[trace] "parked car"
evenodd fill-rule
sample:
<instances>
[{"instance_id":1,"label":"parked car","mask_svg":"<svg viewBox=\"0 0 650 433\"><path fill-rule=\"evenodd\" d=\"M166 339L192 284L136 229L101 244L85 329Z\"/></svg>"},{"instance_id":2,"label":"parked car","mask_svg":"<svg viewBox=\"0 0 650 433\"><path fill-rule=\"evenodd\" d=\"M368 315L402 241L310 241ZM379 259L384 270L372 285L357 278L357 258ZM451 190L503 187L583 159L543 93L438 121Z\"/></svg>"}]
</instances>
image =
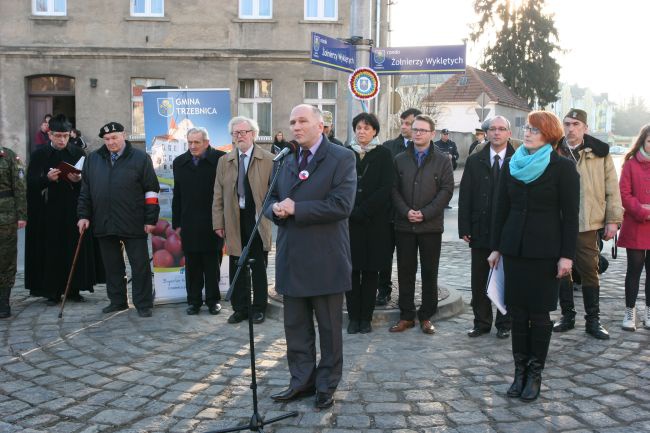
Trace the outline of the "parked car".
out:
<instances>
[{"instance_id":1,"label":"parked car","mask_svg":"<svg viewBox=\"0 0 650 433\"><path fill-rule=\"evenodd\" d=\"M622 155L627 153L628 151L629 150L625 147L617 145L610 147L610 153L614 155Z\"/></svg>"}]
</instances>

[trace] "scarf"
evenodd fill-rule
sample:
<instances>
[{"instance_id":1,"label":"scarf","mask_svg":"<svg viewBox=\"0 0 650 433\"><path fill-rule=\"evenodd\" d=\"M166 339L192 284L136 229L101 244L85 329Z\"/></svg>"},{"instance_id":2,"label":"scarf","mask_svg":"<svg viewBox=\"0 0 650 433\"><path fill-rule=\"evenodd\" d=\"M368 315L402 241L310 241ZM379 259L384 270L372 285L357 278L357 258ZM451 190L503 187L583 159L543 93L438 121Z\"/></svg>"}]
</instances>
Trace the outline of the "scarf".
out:
<instances>
[{"instance_id":1,"label":"scarf","mask_svg":"<svg viewBox=\"0 0 650 433\"><path fill-rule=\"evenodd\" d=\"M371 142L364 146L362 146L357 142L356 137L353 137L351 141L350 146L355 152L359 154L361 160L365 155L365 154L371 151L377 147L380 143L377 137L374 137Z\"/></svg>"},{"instance_id":2,"label":"scarf","mask_svg":"<svg viewBox=\"0 0 650 433\"><path fill-rule=\"evenodd\" d=\"M636 157L638 161L643 163L646 162L650 162L650 154L649 154L644 150L643 146L641 147L640 147L638 153L637 151Z\"/></svg>"},{"instance_id":3,"label":"scarf","mask_svg":"<svg viewBox=\"0 0 650 433\"><path fill-rule=\"evenodd\" d=\"M549 163L552 150L551 144L545 144L534 153L530 154L523 144L516 150L510 160L509 166L511 175L515 178L527 184L532 182L540 177L545 170Z\"/></svg>"}]
</instances>

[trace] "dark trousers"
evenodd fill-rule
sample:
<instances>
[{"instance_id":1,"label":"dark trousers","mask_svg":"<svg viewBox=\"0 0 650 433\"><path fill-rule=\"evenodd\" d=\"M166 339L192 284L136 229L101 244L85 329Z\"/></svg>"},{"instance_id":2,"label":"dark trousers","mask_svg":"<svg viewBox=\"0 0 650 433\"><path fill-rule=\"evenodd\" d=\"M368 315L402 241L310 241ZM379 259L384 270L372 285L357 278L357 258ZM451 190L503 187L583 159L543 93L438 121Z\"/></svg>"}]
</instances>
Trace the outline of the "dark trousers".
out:
<instances>
[{"instance_id":1,"label":"dark trousers","mask_svg":"<svg viewBox=\"0 0 650 433\"><path fill-rule=\"evenodd\" d=\"M391 246L390 265L385 268L380 270L379 274L378 285L378 295L383 297L390 295L392 291L392 279L393 259L395 248L395 237L394 224L390 223L391 228L390 232Z\"/></svg>"},{"instance_id":2,"label":"dark trousers","mask_svg":"<svg viewBox=\"0 0 650 433\"><path fill-rule=\"evenodd\" d=\"M361 321L372 321L373 311L374 313L375 298L377 294L378 275L378 271L364 271L352 270L352 289L345 293L348 315L350 320Z\"/></svg>"},{"instance_id":3,"label":"dark trousers","mask_svg":"<svg viewBox=\"0 0 650 433\"><path fill-rule=\"evenodd\" d=\"M420 321L429 319L436 313L438 304L438 286L437 282L441 245L441 233L432 233L418 234L402 232L396 232L396 242L398 275L400 320L414 320L416 316L416 311L414 300L416 275L418 262L417 256L419 251L421 272L422 304L417 312L417 316Z\"/></svg>"},{"instance_id":4,"label":"dark trousers","mask_svg":"<svg viewBox=\"0 0 650 433\"><path fill-rule=\"evenodd\" d=\"M526 363L531 362L529 368L535 368L540 372L544 368L552 335L553 323L548 312L532 312L523 307L509 305L507 306L512 318L512 349L515 365L520 361L526 369Z\"/></svg>"},{"instance_id":5,"label":"dark trousers","mask_svg":"<svg viewBox=\"0 0 650 433\"><path fill-rule=\"evenodd\" d=\"M254 259L254 263L250 264L250 272L243 269L239 276L231 297L231 303L234 311L247 314L251 283L250 277L252 273L253 303L253 312L260 312L265 313L268 300L268 283L266 271L268 253L263 250L263 245L259 235L257 233L249 251L248 259ZM237 268L238 256L229 256L229 275L231 284ZM248 238L246 237L242 242L246 242Z\"/></svg>"},{"instance_id":6,"label":"dark trousers","mask_svg":"<svg viewBox=\"0 0 650 433\"><path fill-rule=\"evenodd\" d=\"M472 295L471 304L474 315L474 327L488 332L492 326L492 301L487 297L486 289L490 268L487 259L491 252L489 249L471 248L471 285ZM497 309L496 317L494 324L497 329L511 329L511 321L509 313L504 315Z\"/></svg>"},{"instance_id":7,"label":"dark trousers","mask_svg":"<svg viewBox=\"0 0 650 433\"><path fill-rule=\"evenodd\" d=\"M296 297L284 296L284 325L287 349L287 359L291 376L290 385L292 389L301 391L315 386L318 391L333 394L337 387L342 375L343 360L342 341L342 309L343 293L309 297ZM316 340L314 323L313 318L315 314L318 326L321 360L316 364Z\"/></svg>"},{"instance_id":8,"label":"dark trousers","mask_svg":"<svg viewBox=\"0 0 650 433\"><path fill-rule=\"evenodd\" d=\"M117 236L107 236L98 238L102 259L106 273L107 293L111 304L122 305L127 305L126 269L121 244L123 244L128 257L132 273L132 299L136 308L153 308L152 274L149 261L148 242L147 238L129 238Z\"/></svg>"},{"instance_id":9,"label":"dark trousers","mask_svg":"<svg viewBox=\"0 0 650 433\"><path fill-rule=\"evenodd\" d=\"M646 305L650 305L650 278L647 276L650 275L650 251L642 250L637 250L626 248L627 256L627 271L625 279L625 293L626 307L630 308L634 308L635 306L639 290L641 274L645 266L646 271L645 286L645 299Z\"/></svg>"},{"instance_id":10,"label":"dark trousers","mask_svg":"<svg viewBox=\"0 0 650 433\"><path fill-rule=\"evenodd\" d=\"M205 304L210 308L220 301L221 297L219 290L221 251L208 253L185 253L185 275L188 305L199 307L203 304L203 289L205 286Z\"/></svg>"}]
</instances>

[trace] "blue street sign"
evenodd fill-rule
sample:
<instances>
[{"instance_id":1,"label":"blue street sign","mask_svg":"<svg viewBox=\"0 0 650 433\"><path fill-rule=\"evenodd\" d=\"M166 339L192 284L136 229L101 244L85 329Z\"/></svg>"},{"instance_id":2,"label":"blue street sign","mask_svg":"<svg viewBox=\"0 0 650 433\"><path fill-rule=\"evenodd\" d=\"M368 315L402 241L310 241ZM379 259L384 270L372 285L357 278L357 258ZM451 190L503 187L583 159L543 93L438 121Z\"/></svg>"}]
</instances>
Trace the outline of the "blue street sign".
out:
<instances>
[{"instance_id":1,"label":"blue street sign","mask_svg":"<svg viewBox=\"0 0 650 433\"><path fill-rule=\"evenodd\" d=\"M380 75L401 74L431 74L465 72L466 62L466 45L451 45L449 46L409 47L371 48L371 56L370 67Z\"/></svg>"},{"instance_id":2,"label":"blue street sign","mask_svg":"<svg viewBox=\"0 0 650 433\"><path fill-rule=\"evenodd\" d=\"M356 47L336 39L312 32L312 40L311 63L330 68L350 72L354 71L356 67Z\"/></svg>"}]
</instances>

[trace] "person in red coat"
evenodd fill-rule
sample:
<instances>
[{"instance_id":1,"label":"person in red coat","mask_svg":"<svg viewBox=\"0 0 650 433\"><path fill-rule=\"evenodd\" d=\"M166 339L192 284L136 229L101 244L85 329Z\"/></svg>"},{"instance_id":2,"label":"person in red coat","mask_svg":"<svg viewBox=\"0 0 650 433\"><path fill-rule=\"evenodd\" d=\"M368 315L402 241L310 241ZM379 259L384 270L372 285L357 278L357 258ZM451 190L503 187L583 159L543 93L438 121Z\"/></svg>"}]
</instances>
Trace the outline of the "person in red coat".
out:
<instances>
[{"instance_id":1,"label":"person in red coat","mask_svg":"<svg viewBox=\"0 0 650 433\"><path fill-rule=\"evenodd\" d=\"M626 305L622 328L629 331L636 331L636 313L635 306L639 289L641 272L645 266L646 272L645 290L646 304L642 314L642 320L646 329L650 329L650 280L647 276L650 272L650 124L643 127L631 151L626 155L619 183L622 202L625 211L618 242L619 246L626 248L627 254L627 271L625 281L625 301Z\"/></svg>"}]
</instances>

